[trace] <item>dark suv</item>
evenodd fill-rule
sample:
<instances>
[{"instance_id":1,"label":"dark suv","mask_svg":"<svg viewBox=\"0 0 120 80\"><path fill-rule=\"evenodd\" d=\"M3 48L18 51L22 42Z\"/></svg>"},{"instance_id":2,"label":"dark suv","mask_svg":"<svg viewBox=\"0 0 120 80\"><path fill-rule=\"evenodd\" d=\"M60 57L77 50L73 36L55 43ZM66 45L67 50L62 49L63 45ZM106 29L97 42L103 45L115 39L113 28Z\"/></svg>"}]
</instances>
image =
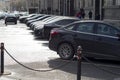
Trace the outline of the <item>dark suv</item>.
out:
<instances>
[{"instance_id":1,"label":"dark suv","mask_svg":"<svg viewBox=\"0 0 120 80\"><path fill-rule=\"evenodd\" d=\"M17 24L17 17L13 14L8 14L7 16L6 14L5 21L6 26L8 22L12 22L16 24Z\"/></svg>"},{"instance_id":2,"label":"dark suv","mask_svg":"<svg viewBox=\"0 0 120 80\"><path fill-rule=\"evenodd\" d=\"M111 59L115 59L120 60L120 28L101 21L89 20L85 20L87 21L81 21L75 22L65 27L61 28L57 28L52 30L51 33L49 41L49 48L52 50L56 51L62 59L70 59L75 55L77 51L77 47L80 45L82 46L83 50L83 55L89 57L98 58Z\"/></svg>"}]
</instances>

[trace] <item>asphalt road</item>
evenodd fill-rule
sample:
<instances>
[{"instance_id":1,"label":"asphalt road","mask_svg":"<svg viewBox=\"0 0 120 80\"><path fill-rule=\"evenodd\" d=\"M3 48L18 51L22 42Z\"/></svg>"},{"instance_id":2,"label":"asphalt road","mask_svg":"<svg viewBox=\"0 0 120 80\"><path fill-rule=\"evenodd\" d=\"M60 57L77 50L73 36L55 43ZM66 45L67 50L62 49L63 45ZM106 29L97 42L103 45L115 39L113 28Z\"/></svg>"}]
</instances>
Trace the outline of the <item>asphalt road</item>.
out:
<instances>
[{"instance_id":1,"label":"asphalt road","mask_svg":"<svg viewBox=\"0 0 120 80\"><path fill-rule=\"evenodd\" d=\"M2 75L0 78L0 80L77 80L77 61L75 60L70 61L66 61L59 59L59 56L55 53L57 52L51 51L48 47L48 41L43 39L40 39L36 37L33 35L33 31L28 28L25 24L18 23L17 25L11 24L5 26L3 21L0 21L0 43L3 42L4 42L5 46L5 49L18 61L24 65L36 70L42 70L42 72L40 71L36 71L30 70L20 65L9 56L8 56L6 52L5 53L5 72L12 73L9 75ZM82 62L81 67L81 80L120 80L120 63L115 61L99 60L93 60L91 59L92 62L94 62L94 64L91 64L91 63L84 60ZM50 70L52 71L44 71L46 70ZM53 69L55 69L55 70L51 70Z\"/></svg>"}]
</instances>

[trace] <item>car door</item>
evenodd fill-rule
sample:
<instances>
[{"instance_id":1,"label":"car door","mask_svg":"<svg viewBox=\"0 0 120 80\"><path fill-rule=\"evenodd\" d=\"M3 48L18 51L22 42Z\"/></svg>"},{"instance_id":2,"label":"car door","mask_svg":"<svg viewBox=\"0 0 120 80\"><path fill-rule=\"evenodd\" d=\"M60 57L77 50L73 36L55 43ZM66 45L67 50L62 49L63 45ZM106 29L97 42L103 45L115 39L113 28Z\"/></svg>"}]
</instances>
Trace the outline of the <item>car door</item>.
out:
<instances>
[{"instance_id":1,"label":"car door","mask_svg":"<svg viewBox=\"0 0 120 80\"><path fill-rule=\"evenodd\" d=\"M83 22L85 23L81 23L77 24L76 29L76 35L74 36L76 43L78 46L81 45L83 49L84 52L88 54L86 55L89 56L90 55L91 57L91 54L94 50L93 45L94 47L94 23L92 22Z\"/></svg>"},{"instance_id":2,"label":"car door","mask_svg":"<svg viewBox=\"0 0 120 80\"><path fill-rule=\"evenodd\" d=\"M115 27L105 24L101 23L99 23L97 24L96 33L97 33L95 37L95 48L96 48L95 52L100 54L97 54L101 57L110 58L115 58L116 57L117 59L118 55L120 58L120 41L117 36L117 35L115 34L120 33Z\"/></svg>"}]
</instances>

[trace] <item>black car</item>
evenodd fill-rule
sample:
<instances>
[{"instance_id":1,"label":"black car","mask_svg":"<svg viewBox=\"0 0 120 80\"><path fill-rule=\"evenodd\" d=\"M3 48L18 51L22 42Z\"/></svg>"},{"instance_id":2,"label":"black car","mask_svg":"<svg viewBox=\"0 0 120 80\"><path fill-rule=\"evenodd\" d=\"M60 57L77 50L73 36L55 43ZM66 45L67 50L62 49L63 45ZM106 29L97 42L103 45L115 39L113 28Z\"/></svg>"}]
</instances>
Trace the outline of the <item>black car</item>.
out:
<instances>
[{"instance_id":1,"label":"black car","mask_svg":"<svg viewBox=\"0 0 120 80\"><path fill-rule=\"evenodd\" d=\"M26 24L29 28L30 26L33 22L44 20L44 19L52 16L48 15L45 15L43 16L42 16L36 19L30 20L26 23Z\"/></svg>"},{"instance_id":2,"label":"black car","mask_svg":"<svg viewBox=\"0 0 120 80\"><path fill-rule=\"evenodd\" d=\"M42 24L44 23L44 24L50 21L56 20L56 19L60 17L57 16L52 16L48 17L42 20L34 22L30 24L30 27L33 31L35 28L36 27L37 27Z\"/></svg>"},{"instance_id":3,"label":"black car","mask_svg":"<svg viewBox=\"0 0 120 80\"><path fill-rule=\"evenodd\" d=\"M34 30L34 34L37 36L40 36L38 37L44 38L42 33L44 25L47 24L56 22L63 19L68 19L68 17L59 17L55 16L53 17L52 17L45 19L41 21L37 21L37 23L34 23L31 28L32 29Z\"/></svg>"},{"instance_id":4,"label":"black car","mask_svg":"<svg viewBox=\"0 0 120 80\"><path fill-rule=\"evenodd\" d=\"M45 15L41 14L38 14L32 17L26 18L25 23L29 22L28 21L36 19Z\"/></svg>"},{"instance_id":5,"label":"black car","mask_svg":"<svg viewBox=\"0 0 120 80\"><path fill-rule=\"evenodd\" d=\"M13 14L7 14L5 18L5 24L7 25L8 22L12 22L16 24L17 24L17 17Z\"/></svg>"},{"instance_id":6,"label":"black car","mask_svg":"<svg viewBox=\"0 0 120 80\"><path fill-rule=\"evenodd\" d=\"M77 52L77 48L79 45L82 46L83 50L83 55L87 57L97 58L110 59L116 60L120 60L120 27L118 27L111 25L108 23L101 21L89 20L85 20L87 21L81 21L75 22L65 27L61 28L58 29L58 28L52 30L51 33L49 41L49 48L52 50L56 51L62 59L69 59L73 58L73 57L76 53Z\"/></svg>"},{"instance_id":7,"label":"black car","mask_svg":"<svg viewBox=\"0 0 120 80\"><path fill-rule=\"evenodd\" d=\"M5 18L5 15L4 14L0 14L0 20Z\"/></svg>"},{"instance_id":8,"label":"black car","mask_svg":"<svg viewBox=\"0 0 120 80\"><path fill-rule=\"evenodd\" d=\"M19 19L20 24L21 23L25 23L25 21L26 19L34 16L38 14L31 14L27 16L21 16Z\"/></svg>"},{"instance_id":9,"label":"black car","mask_svg":"<svg viewBox=\"0 0 120 80\"><path fill-rule=\"evenodd\" d=\"M63 19L52 23L46 24L45 24L43 28L42 35L45 39L49 39L50 33L50 31L54 28L59 28L69 24L76 21L80 21L79 20L78 18L69 18L67 19Z\"/></svg>"}]
</instances>

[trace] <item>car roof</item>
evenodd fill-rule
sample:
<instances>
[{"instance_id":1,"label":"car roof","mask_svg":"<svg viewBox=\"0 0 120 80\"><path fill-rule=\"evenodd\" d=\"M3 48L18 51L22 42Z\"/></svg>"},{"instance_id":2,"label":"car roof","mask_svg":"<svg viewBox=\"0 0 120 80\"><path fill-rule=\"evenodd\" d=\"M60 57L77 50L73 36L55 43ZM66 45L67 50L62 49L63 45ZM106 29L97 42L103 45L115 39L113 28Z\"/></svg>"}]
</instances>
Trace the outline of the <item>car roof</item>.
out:
<instances>
[{"instance_id":1,"label":"car roof","mask_svg":"<svg viewBox=\"0 0 120 80\"><path fill-rule=\"evenodd\" d=\"M76 22L94 22L105 23L104 21L98 20L81 20Z\"/></svg>"},{"instance_id":2,"label":"car roof","mask_svg":"<svg viewBox=\"0 0 120 80\"><path fill-rule=\"evenodd\" d=\"M69 17L65 17L67 16L63 17L59 17L53 20L46 21L47 23L51 23L62 20L69 19L74 20L78 20L80 19Z\"/></svg>"},{"instance_id":3,"label":"car roof","mask_svg":"<svg viewBox=\"0 0 120 80\"><path fill-rule=\"evenodd\" d=\"M87 22L99 23L108 24L109 25L119 27L115 25L113 25L109 22L98 20L82 20L78 21L74 22L74 23Z\"/></svg>"},{"instance_id":4,"label":"car roof","mask_svg":"<svg viewBox=\"0 0 120 80\"><path fill-rule=\"evenodd\" d=\"M38 25L42 24L46 24L53 23L60 20L69 19L76 19L77 21L77 18L73 18L64 16L55 16L50 19L43 21L45 20L35 22L32 24Z\"/></svg>"}]
</instances>

